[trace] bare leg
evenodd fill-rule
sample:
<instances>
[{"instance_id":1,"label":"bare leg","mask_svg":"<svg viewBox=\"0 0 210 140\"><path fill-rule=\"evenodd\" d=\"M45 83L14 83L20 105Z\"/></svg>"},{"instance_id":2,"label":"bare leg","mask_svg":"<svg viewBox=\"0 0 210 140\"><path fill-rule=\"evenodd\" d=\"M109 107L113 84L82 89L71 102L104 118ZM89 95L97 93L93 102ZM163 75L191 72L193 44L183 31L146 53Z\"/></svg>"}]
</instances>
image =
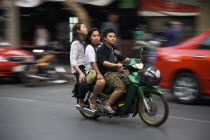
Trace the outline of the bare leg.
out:
<instances>
[{"instance_id":1,"label":"bare leg","mask_svg":"<svg viewBox=\"0 0 210 140\"><path fill-rule=\"evenodd\" d=\"M91 105L90 105L92 109L95 109L96 111L96 102L98 94L99 93L102 91L105 85L105 80L103 79L98 80L96 81L96 85L94 87L93 91L93 95L90 99Z\"/></svg>"},{"instance_id":2,"label":"bare leg","mask_svg":"<svg viewBox=\"0 0 210 140\"><path fill-rule=\"evenodd\" d=\"M117 91L116 89L111 95L109 99L106 103L104 107L107 108L111 107L112 104L122 95L123 91L121 90Z\"/></svg>"},{"instance_id":3,"label":"bare leg","mask_svg":"<svg viewBox=\"0 0 210 140\"><path fill-rule=\"evenodd\" d=\"M78 102L81 107L84 107L85 106L84 99L80 99L82 98L78 99Z\"/></svg>"}]
</instances>

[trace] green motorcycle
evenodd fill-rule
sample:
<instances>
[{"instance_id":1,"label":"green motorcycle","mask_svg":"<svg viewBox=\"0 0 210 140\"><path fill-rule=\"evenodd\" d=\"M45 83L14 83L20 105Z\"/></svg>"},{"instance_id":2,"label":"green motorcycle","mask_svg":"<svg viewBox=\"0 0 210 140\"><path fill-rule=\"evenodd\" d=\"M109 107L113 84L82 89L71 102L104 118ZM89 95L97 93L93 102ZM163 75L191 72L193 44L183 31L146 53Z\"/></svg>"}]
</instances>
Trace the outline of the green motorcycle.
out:
<instances>
[{"instance_id":1,"label":"green motorcycle","mask_svg":"<svg viewBox=\"0 0 210 140\"><path fill-rule=\"evenodd\" d=\"M85 118L92 119L96 119L102 116L112 118L110 117L126 118L130 116L134 117L138 114L144 123L148 124L146 125L157 127L163 124L167 120L169 113L169 109L168 104L164 96L163 97L163 92L152 86L158 85L161 79L160 72L158 69L151 67L144 70L141 62L141 58L139 59L134 58L129 60L123 64L124 68L127 68L129 72L128 77L128 81L127 90L112 106L116 113L113 115L107 114L105 110L104 111L104 106L106 102L109 98L114 89L106 85L104 89L98 96L97 100L97 104L98 110L96 111L91 110L89 104L88 100L92 93L91 90L87 95L85 102L85 107L83 108L78 105L75 106ZM114 53L120 57L120 52L115 50Z\"/></svg>"}]
</instances>

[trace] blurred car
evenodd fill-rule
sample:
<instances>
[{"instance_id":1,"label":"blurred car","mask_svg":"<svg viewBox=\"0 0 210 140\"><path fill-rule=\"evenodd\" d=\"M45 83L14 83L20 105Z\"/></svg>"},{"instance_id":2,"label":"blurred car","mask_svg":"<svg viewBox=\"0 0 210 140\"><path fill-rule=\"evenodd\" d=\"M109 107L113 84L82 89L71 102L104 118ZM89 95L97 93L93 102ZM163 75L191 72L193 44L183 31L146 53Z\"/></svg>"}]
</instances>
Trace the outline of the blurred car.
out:
<instances>
[{"instance_id":1,"label":"blurred car","mask_svg":"<svg viewBox=\"0 0 210 140\"><path fill-rule=\"evenodd\" d=\"M210 71L209 73L210 67L210 30L201 34L191 38L188 40L176 46L161 48L157 49L157 54L155 67L159 69L163 78L160 84L160 86L171 89L173 94L177 97L177 99L183 103L187 103L189 104L196 103L201 96L204 95L210 96Z\"/></svg>"},{"instance_id":2,"label":"blurred car","mask_svg":"<svg viewBox=\"0 0 210 140\"><path fill-rule=\"evenodd\" d=\"M1 40L0 43L0 77L13 76L17 76L18 74L14 72L12 72L15 67L16 66L20 65L21 62L32 61L34 60L34 58L30 52L16 48L12 47L13 46L9 43Z\"/></svg>"}]
</instances>

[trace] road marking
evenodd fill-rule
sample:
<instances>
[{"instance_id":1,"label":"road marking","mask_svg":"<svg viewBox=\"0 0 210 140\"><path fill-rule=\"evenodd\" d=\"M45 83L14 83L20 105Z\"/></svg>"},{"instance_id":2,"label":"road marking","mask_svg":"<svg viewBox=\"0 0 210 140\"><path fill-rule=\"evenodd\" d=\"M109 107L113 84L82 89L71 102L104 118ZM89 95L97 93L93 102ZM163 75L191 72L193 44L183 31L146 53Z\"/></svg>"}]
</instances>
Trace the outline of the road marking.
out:
<instances>
[{"instance_id":1,"label":"road marking","mask_svg":"<svg viewBox=\"0 0 210 140\"><path fill-rule=\"evenodd\" d=\"M184 120L193 121L206 123L210 123L210 121L200 120L188 118L178 117L173 116L169 116L169 118L177 119Z\"/></svg>"},{"instance_id":2,"label":"road marking","mask_svg":"<svg viewBox=\"0 0 210 140\"><path fill-rule=\"evenodd\" d=\"M0 97L0 98L14 100L22 101L26 101L33 102L38 100L23 99L21 98L16 98L4 97Z\"/></svg>"},{"instance_id":3,"label":"road marking","mask_svg":"<svg viewBox=\"0 0 210 140\"><path fill-rule=\"evenodd\" d=\"M169 118L176 119L184 120L193 121L205 123L210 123L210 121L201 120L188 118L181 117L169 116L168 115ZM0 97L1 100L1 98L3 99L7 99L14 100L23 101L34 102L38 100L23 99L21 98L16 98L4 97Z\"/></svg>"}]
</instances>

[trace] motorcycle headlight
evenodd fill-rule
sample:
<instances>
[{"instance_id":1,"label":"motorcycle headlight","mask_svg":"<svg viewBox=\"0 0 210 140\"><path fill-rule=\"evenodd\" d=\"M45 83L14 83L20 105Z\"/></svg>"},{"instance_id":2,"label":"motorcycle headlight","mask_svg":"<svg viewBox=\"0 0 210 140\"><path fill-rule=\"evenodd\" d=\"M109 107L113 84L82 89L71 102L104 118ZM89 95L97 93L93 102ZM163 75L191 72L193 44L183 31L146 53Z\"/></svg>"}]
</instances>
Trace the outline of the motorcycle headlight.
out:
<instances>
[{"instance_id":1,"label":"motorcycle headlight","mask_svg":"<svg viewBox=\"0 0 210 140\"><path fill-rule=\"evenodd\" d=\"M142 69L144 65L142 64L144 63L139 63L132 65L133 68L138 69Z\"/></svg>"},{"instance_id":2,"label":"motorcycle headlight","mask_svg":"<svg viewBox=\"0 0 210 140\"><path fill-rule=\"evenodd\" d=\"M4 57L0 56L0 62L6 62L8 60Z\"/></svg>"}]
</instances>

